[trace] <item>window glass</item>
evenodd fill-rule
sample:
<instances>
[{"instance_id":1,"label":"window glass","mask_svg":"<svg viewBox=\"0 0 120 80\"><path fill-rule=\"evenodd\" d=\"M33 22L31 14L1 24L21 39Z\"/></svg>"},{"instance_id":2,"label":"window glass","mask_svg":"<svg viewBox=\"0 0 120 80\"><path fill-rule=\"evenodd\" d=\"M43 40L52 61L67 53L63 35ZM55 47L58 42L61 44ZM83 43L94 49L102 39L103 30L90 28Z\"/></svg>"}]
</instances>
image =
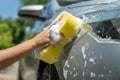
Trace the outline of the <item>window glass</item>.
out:
<instances>
[{"instance_id":1,"label":"window glass","mask_svg":"<svg viewBox=\"0 0 120 80\"><path fill-rule=\"evenodd\" d=\"M95 22L90 24L93 28L94 32L99 36L103 38L107 38L116 39L120 39L120 18L118 19L114 18L116 19L113 19L105 21L99 22Z\"/></svg>"}]
</instances>

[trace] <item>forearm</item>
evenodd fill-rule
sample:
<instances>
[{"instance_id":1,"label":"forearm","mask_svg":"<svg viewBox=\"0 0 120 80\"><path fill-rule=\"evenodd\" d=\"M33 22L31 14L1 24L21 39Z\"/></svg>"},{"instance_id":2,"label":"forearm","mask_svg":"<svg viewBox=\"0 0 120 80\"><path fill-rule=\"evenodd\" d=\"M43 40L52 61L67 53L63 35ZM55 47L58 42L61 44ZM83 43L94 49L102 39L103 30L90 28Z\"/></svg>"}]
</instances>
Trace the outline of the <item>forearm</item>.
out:
<instances>
[{"instance_id":1,"label":"forearm","mask_svg":"<svg viewBox=\"0 0 120 80\"><path fill-rule=\"evenodd\" d=\"M28 54L35 49L35 48L44 46L44 45L49 43L49 28L46 29L36 36L30 40L29 40L18 45L7 49L1 50L0 51L0 71L3 67L4 68L10 65L20 59Z\"/></svg>"},{"instance_id":2,"label":"forearm","mask_svg":"<svg viewBox=\"0 0 120 80\"><path fill-rule=\"evenodd\" d=\"M16 46L3 50L0 51L0 71L3 67L4 68L10 65L23 57L32 51L36 48L36 45L33 40L29 40L27 41L22 43Z\"/></svg>"}]
</instances>

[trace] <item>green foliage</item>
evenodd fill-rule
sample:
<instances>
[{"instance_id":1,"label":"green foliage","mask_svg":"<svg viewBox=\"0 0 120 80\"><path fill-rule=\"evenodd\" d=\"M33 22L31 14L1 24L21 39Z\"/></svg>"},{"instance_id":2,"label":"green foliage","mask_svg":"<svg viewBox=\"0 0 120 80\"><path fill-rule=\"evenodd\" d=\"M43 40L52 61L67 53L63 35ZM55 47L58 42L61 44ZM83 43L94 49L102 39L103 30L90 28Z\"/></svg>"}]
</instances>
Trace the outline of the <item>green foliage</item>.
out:
<instances>
[{"instance_id":1,"label":"green foliage","mask_svg":"<svg viewBox=\"0 0 120 80\"><path fill-rule=\"evenodd\" d=\"M10 25L8 26L12 28L12 29L13 43L17 44L21 42L23 40L24 34L25 23L24 20L18 18L18 19L11 21L11 23L7 23Z\"/></svg>"},{"instance_id":2,"label":"green foliage","mask_svg":"<svg viewBox=\"0 0 120 80\"><path fill-rule=\"evenodd\" d=\"M10 47L19 43L23 40L24 35L25 21L24 19L18 19L20 18L13 20L10 18L2 19L0 16L0 49L2 49Z\"/></svg>"},{"instance_id":3,"label":"green foliage","mask_svg":"<svg viewBox=\"0 0 120 80\"><path fill-rule=\"evenodd\" d=\"M51 0L21 0L22 4L24 5L37 4L45 4Z\"/></svg>"},{"instance_id":4,"label":"green foliage","mask_svg":"<svg viewBox=\"0 0 120 80\"><path fill-rule=\"evenodd\" d=\"M7 48L14 45L15 44L11 41L13 40L11 29L8 24L3 21L1 22L0 23L0 49L2 49Z\"/></svg>"}]
</instances>

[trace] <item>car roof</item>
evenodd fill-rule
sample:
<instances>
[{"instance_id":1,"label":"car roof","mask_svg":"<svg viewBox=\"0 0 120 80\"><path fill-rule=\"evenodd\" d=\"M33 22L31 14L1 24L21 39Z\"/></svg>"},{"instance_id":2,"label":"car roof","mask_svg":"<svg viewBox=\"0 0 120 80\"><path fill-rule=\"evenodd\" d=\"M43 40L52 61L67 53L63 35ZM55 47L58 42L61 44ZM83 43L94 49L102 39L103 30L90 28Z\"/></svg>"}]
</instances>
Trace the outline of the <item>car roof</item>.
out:
<instances>
[{"instance_id":1,"label":"car roof","mask_svg":"<svg viewBox=\"0 0 120 80\"><path fill-rule=\"evenodd\" d=\"M80 18L84 19L85 22L89 23L93 22L106 20L114 18L116 18L120 17L120 0L104 0L106 1L102 0L98 1L99 0L93 0L89 1L85 1L69 5L61 8L57 10L54 11L59 14L61 11L65 11L64 10L69 12L75 16Z\"/></svg>"}]
</instances>

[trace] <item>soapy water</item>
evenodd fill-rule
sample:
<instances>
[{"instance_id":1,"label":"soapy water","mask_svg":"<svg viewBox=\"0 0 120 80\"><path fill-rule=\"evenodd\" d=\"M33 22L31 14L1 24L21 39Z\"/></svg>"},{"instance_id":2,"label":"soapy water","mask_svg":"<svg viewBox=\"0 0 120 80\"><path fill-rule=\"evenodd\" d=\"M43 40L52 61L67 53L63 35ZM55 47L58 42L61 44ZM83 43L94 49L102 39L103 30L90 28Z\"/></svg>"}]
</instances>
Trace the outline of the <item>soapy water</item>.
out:
<instances>
[{"instance_id":1,"label":"soapy water","mask_svg":"<svg viewBox=\"0 0 120 80\"><path fill-rule=\"evenodd\" d=\"M70 66L68 62L69 61L66 61L63 68L63 75L65 79L66 80L67 80L68 76L69 73L71 75L75 78L78 74L76 71L76 67L75 66L71 69L73 70L70 70Z\"/></svg>"},{"instance_id":2,"label":"soapy water","mask_svg":"<svg viewBox=\"0 0 120 80\"><path fill-rule=\"evenodd\" d=\"M52 27L50 29L50 35L49 39L50 37L50 42L51 44L55 44L59 42L63 37L64 36L60 33L59 29L60 31L60 24L54 24L56 25L52 25Z\"/></svg>"},{"instance_id":3,"label":"soapy water","mask_svg":"<svg viewBox=\"0 0 120 80\"><path fill-rule=\"evenodd\" d=\"M79 74L76 72L75 72L76 68L74 67L73 66L73 70L68 69L70 68L70 64L69 66L68 61L66 61L64 66L63 69L63 73L65 80L67 79L68 72L71 76L72 74L74 78L75 77ZM75 73L73 73L74 71Z\"/></svg>"},{"instance_id":4,"label":"soapy water","mask_svg":"<svg viewBox=\"0 0 120 80\"><path fill-rule=\"evenodd\" d=\"M85 46L82 46L82 51L83 59L86 59L87 57L87 55L85 53Z\"/></svg>"},{"instance_id":5,"label":"soapy water","mask_svg":"<svg viewBox=\"0 0 120 80\"><path fill-rule=\"evenodd\" d=\"M104 74L99 74L98 77L104 77Z\"/></svg>"},{"instance_id":6,"label":"soapy water","mask_svg":"<svg viewBox=\"0 0 120 80\"><path fill-rule=\"evenodd\" d=\"M67 79L68 70L63 69L63 73L65 80Z\"/></svg>"},{"instance_id":7,"label":"soapy water","mask_svg":"<svg viewBox=\"0 0 120 80\"><path fill-rule=\"evenodd\" d=\"M68 61L65 62L67 63L65 63L68 68L70 67L70 64L69 66Z\"/></svg>"},{"instance_id":8,"label":"soapy water","mask_svg":"<svg viewBox=\"0 0 120 80\"><path fill-rule=\"evenodd\" d=\"M82 18L83 22L87 22L89 19L84 15L82 15Z\"/></svg>"},{"instance_id":9,"label":"soapy water","mask_svg":"<svg viewBox=\"0 0 120 80\"><path fill-rule=\"evenodd\" d=\"M89 62L92 62L90 63L96 64L95 61L95 59L93 58L89 58Z\"/></svg>"},{"instance_id":10,"label":"soapy water","mask_svg":"<svg viewBox=\"0 0 120 80\"><path fill-rule=\"evenodd\" d=\"M65 67L67 66L69 69L69 66L68 61L66 61L63 68L63 73L65 80L67 79L67 75L69 70L68 71Z\"/></svg>"},{"instance_id":11,"label":"soapy water","mask_svg":"<svg viewBox=\"0 0 120 80\"><path fill-rule=\"evenodd\" d=\"M75 77L79 74L77 73L76 73L72 76Z\"/></svg>"},{"instance_id":12,"label":"soapy water","mask_svg":"<svg viewBox=\"0 0 120 80\"><path fill-rule=\"evenodd\" d=\"M88 54L86 53L86 49L87 50L89 46L88 43L84 46L83 45L81 49L83 60L84 58L84 66L83 64L84 68L87 68L87 64L88 62L94 64L95 65L96 64L95 61L97 59L94 55L94 57L90 57L93 56L95 53L93 51ZM89 73L91 78L100 77L104 77L104 74L96 74L96 73L91 71L90 73ZM85 75L85 71L83 71L82 74L83 80L86 80L84 79L86 74ZM103 57L101 54L99 57L100 60L104 58ZM110 70L108 70L108 73L111 74L113 72ZM104 65L103 69L107 69L106 65L105 67Z\"/></svg>"},{"instance_id":13,"label":"soapy water","mask_svg":"<svg viewBox=\"0 0 120 80\"><path fill-rule=\"evenodd\" d=\"M87 55L85 53L85 46L82 46L82 54L84 61L84 67L86 67L87 63L87 59L86 61Z\"/></svg>"},{"instance_id":14,"label":"soapy water","mask_svg":"<svg viewBox=\"0 0 120 80\"><path fill-rule=\"evenodd\" d=\"M72 59L75 57L73 56L69 57Z\"/></svg>"},{"instance_id":15,"label":"soapy water","mask_svg":"<svg viewBox=\"0 0 120 80\"><path fill-rule=\"evenodd\" d=\"M83 70L82 74L83 78L85 76L85 72Z\"/></svg>"},{"instance_id":16,"label":"soapy water","mask_svg":"<svg viewBox=\"0 0 120 80\"><path fill-rule=\"evenodd\" d=\"M82 54L84 61L84 68L86 68L88 61L91 63L96 64L95 61L96 57L92 58L92 56L91 58L89 53L88 55L90 58L87 58L87 56L85 52L86 48L85 46L82 46ZM90 45L86 44L88 48L88 46ZM94 53L93 51L92 54Z\"/></svg>"},{"instance_id":17,"label":"soapy water","mask_svg":"<svg viewBox=\"0 0 120 80\"><path fill-rule=\"evenodd\" d=\"M68 61L66 61L64 66L63 69L63 73L65 80L69 77L67 77L69 72L70 75L74 75L72 76L75 77L79 74L77 72L73 73L76 69L74 66L72 71L68 68L70 68L70 64L69 66Z\"/></svg>"},{"instance_id":18,"label":"soapy water","mask_svg":"<svg viewBox=\"0 0 120 80\"><path fill-rule=\"evenodd\" d=\"M93 72L91 72L90 75L91 77L95 77L97 75Z\"/></svg>"}]
</instances>

